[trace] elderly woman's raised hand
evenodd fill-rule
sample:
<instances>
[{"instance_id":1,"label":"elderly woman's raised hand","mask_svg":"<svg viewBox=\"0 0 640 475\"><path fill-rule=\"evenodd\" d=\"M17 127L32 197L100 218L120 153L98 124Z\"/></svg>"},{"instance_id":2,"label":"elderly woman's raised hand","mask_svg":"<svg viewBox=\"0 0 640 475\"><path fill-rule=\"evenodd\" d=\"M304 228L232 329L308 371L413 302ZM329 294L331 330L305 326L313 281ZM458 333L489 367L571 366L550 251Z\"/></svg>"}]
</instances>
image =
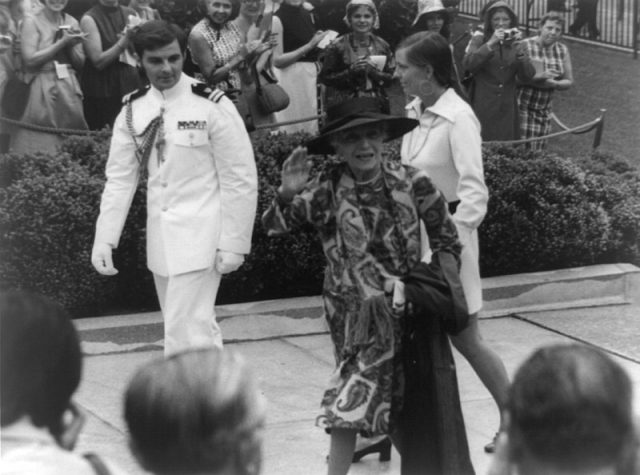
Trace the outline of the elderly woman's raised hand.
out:
<instances>
[{"instance_id":1,"label":"elderly woman's raised hand","mask_svg":"<svg viewBox=\"0 0 640 475\"><path fill-rule=\"evenodd\" d=\"M281 185L278 191L280 197L286 200L290 200L305 187L309 179L312 162L308 159L306 147L297 147L283 163L281 175Z\"/></svg>"}]
</instances>

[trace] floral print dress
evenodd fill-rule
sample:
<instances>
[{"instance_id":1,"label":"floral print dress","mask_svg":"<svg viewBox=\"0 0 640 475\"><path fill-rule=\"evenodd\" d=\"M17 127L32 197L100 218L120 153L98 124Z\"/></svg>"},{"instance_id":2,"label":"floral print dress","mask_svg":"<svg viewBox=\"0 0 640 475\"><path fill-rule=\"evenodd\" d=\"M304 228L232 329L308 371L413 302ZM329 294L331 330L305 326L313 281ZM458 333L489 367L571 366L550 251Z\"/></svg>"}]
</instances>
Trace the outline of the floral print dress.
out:
<instances>
[{"instance_id":1,"label":"floral print dress","mask_svg":"<svg viewBox=\"0 0 640 475\"><path fill-rule=\"evenodd\" d=\"M297 224L311 223L319 233L327 263L323 292L324 306L336 357L336 368L321 403L324 413L316 419L319 427L356 429L367 436L390 433L401 405L404 387L400 350L402 319L391 311L389 299L383 294L386 279L404 276L420 261L420 219L424 222L433 252L450 252L459 257L460 249L455 226L448 213L446 201L424 172L389 160L383 164L383 173L374 181L364 184L356 183L346 164L341 164L313 181L287 205L277 197L261 218L268 235L284 234Z\"/></svg>"}]
</instances>

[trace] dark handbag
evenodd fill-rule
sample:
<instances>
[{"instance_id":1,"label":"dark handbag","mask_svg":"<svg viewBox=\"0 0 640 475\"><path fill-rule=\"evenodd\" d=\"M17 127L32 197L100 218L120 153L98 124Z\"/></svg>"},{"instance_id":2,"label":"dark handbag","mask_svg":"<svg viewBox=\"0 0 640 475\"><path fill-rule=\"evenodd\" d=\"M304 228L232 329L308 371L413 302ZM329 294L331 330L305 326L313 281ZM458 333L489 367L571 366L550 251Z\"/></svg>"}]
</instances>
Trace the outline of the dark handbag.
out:
<instances>
[{"instance_id":1,"label":"dark handbag","mask_svg":"<svg viewBox=\"0 0 640 475\"><path fill-rule=\"evenodd\" d=\"M253 67L256 89L256 95L258 104L264 113L268 114L280 111L285 109L289 106L290 98L284 89L278 85L276 79L267 74L263 71L261 75L259 75L255 66ZM266 84L261 84L260 76L266 79Z\"/></svg>"},{"instance_id":2,"label":"dark handbag","mask_svg":"<svg viewBox=\"0 0 640 475\"><path fill-rule=\"evenodd\" d=\"M9 119L18 120L23 116L29 99L30 83L25 82L17 76L13 76L6 83L1 103L2 114L1 115Z\"/></svg>"}]
</instances>

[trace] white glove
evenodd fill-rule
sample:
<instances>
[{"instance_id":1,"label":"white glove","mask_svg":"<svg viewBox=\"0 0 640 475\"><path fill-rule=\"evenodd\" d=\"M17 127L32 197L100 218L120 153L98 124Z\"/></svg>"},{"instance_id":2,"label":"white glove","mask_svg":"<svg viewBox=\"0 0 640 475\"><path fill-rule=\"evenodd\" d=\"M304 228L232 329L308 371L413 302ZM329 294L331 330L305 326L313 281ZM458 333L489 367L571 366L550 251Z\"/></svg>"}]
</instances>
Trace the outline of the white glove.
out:
<instances>
[{"instance_id":1,"label":"white glove","mask_svg":"<svg viewBox=\"0 0 640 475\"><path fill-rule=\"evenodd\" d=\"M112 254L112 246L105 243L95 243L92 250L91 261L92 264L99 274L110 276L115 275L119 272L113 265Z\"/></svg>"},{"instance_id":2,"label":"white glove","mask_svg":"<svg viewBox=\"0 0 640 475\"><path fill-rule=\"evenodd\" d=\"M244 255L231 252L218 250L217 252L215 265L217 271L221 274L225 274L230 273L236 270L243 264L244 260Z\"/></svg>"}]
</instances>

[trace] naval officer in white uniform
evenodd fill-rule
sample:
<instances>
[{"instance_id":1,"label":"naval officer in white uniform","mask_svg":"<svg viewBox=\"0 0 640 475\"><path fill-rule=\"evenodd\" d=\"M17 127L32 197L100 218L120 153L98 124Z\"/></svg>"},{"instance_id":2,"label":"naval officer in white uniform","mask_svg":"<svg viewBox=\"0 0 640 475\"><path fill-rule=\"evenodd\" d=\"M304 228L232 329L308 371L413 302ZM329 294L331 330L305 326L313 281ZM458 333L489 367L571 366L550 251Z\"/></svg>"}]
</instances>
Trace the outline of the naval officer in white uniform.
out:
<instances>
[{"instance_id":1,"label":"naval officer in white uniform","mask_svg":"<svg viewBox=\"0 0 640 475\"><path fill-rule=\"evenodd\" d=\"M102 198L92 254L92 263L98 272L105 275L116 275L111 253L117 246L140 176L148 172L147 197L147 264L153 275L165 325L165 356L193 346L222 345L222 336L215 318L214 306L221 275L236 270L249 252L257 199L257 175L252 147L243 123L232 102L217 90L213 90L182 73L186 40L183 32L176 26L163 21L151 21L142 25L133 37L133 44L150 85L147 89L136 91L125 98L123 108L115 122L106 171L107 180Z\"/></svg>"}]
</instances>

